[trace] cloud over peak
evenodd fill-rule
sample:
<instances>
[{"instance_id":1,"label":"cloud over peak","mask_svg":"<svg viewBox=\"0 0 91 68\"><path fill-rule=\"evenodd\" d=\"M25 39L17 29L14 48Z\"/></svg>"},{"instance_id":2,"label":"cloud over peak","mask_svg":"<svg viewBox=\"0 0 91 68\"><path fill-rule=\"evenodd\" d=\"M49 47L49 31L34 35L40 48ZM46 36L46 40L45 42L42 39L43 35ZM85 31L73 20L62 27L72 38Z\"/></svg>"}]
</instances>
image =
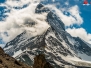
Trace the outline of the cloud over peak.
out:
<instances>
[{"instance_id":1,"label":"cloud over peak","mask_svg":"<svg viewBox=\"0 0 91 68\"><path fill-rule=\"evenodd\" d=\"M15 38L15 37L21 33L25 30L28 30L30 32L30 36L34 36L39 35L41 34L49 28L48 22L47 24L45 20L46 18L47 13L46 15L46 13L40 14L36 14L35 12L36 6L40 3L31 3L26 7L21 9L17 9L13 7L12 9L12 7L8 7L11 8L10 11L11 12L4 13L9 17L6 17L4 21L0 21L0 38L2 38L2 40L6 43L10 41ZM5 34L3 33L7 33L7 35ZM9 0L12 1L14 0ZM14 5L9 5L12 6ZM27 0L29 1L31 0ZM6 9L8 10L8 8Z\"/></svg>"},{"instance_id":2,"label":"cloud over peak","mask_svg":"<svg viewBox=\"0 0 91 68\"><path fill-rule=\"evenodd\" d=\"M71 28L73 29L69 28L65 30L67 31L67 32L71 34L71 36L75 37L79 37L87 42L91 44L91 34L86 32L87 31L83 28Z\"/></svg>"},{"instance_id":3,"label":"cloud over peak","mask_svg":"<svg viewBox=\"0 0 91 68\"><path fill-rule=\"evenodd\" d=\"M76 5L69 7L60 7L60 9L58 9L54 6L56 5L47 5L47 7L51 7L49 8L55 11L55 12L60 18L64 23L66 26L73 26L75 24L79 26L80 25L83 23L83 18L79 15L81 14L78 6Z\"/></svg>"}]
</instances>

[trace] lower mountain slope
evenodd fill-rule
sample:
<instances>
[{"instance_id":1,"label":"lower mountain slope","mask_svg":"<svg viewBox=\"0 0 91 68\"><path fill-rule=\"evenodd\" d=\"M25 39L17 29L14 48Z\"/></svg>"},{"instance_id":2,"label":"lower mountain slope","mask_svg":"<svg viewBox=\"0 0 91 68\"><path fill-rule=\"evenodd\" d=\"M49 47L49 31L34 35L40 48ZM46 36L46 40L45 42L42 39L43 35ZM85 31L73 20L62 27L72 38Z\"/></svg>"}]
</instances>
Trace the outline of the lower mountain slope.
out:
<instances>
[{"instance_id":1,"label":"lower mountain slope","mask_svg":"<svg viewBox=\"0 0 91 68\"><path fill-rule=\"evenodd\" d=\"M8 54L4 53L3 49L0 47L0 68L33 68L23 63L16 60L12 57L11 58Z\"/></svg>"}]
</instances>

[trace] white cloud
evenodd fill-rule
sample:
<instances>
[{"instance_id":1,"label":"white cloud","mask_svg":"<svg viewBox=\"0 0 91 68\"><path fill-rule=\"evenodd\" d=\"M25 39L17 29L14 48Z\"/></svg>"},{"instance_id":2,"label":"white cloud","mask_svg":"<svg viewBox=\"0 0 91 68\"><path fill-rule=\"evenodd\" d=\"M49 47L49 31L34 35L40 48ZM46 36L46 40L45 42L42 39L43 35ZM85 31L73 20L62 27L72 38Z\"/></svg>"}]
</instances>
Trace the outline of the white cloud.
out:
<instances>
[{"instance_id":1,"label":"white cloud","mask_svg":"<svg viewBox=\"0 0 91 68\"><path fill-rule=\"evenodd\" d=\"M89 6L91 4L87 3L89 4L83 4L83 6L87 6L85 5Z\"/></svg>"},{"instance_id":2,"label":"white cloud","mask_svg":"<svg viewBox=\"0 0 91 68\"><path fill-rule=\"evenodd\" d=\"M4 44L0 44L0 47L4 48L2 47L6 46Z\"/></svg>"},{"instance_id":3,"label":"white cloud","mask_svg":"<svg viewBox=\"0 0 91 68\"><path fill-rule=\"evenodd\" d=\"M70 8L69 9L68 11L75 20L73 24L78 24L79 25L83 23L83 20L81 16L80 17L80 12L78 6L76 5Z\"/></svg>"},{"instance_id":4,"label":"white cloud","mask_svg":"<svg viewBox=\"0 0 91 68\"><path fill-rule=\"evenodd\" d=\"M49 9L55 10L56 13L64 23L66 26L72 26L73 24L80 25L83 23L83 20L81 16L80 15L79 7L77 5L67 8L69 7L65 8L67 7L63 8L60 8L60 10L55 7L55 5L48 5L46 6L51 8ZM65 15L64 13L65 11L66 13ZM67 14L68 12L69 14L68 16Z\"/></svg>"},{"instance_id":5,"label":"white cloud","mask_svg":"<svg viewBox=\"0 0 91 68\"><path fill-rule=\"evenodd\" d=\"M69 4L68 0L66 3L65 1L65 5L69 5Z\"/></svg>"},{"instance_id":6,"label":"white cloud","mask_svg":"<svg viewBox=\"0 0 91 68\"><path fill-rule=\"evenodd\" d=\"M3 41L7 43L8 42L13 39L19 34L23 32L24 30L28 30L29 31L31 36L39 35L46 31L49 27L48 23L46 22L45 21L47 13L46 15L46 13L40 14L35 14L35 9L38 4L39 3L30 3L26 8L18 9L12 8L15 6L20 6L16 3L17 2L13 3L13 0L8 0L10 1L6 0L8 1L5 3L6 6L6 3L11 7L8 8L11 8L9 13L8 11L7 13L5 14L9 16L4 20L6 21L0 21L0 36L3 40ZM25 0L20 0L21 3L22 1L22 5L25 4ZM7 32L8 36L3 33L6 32ZM27 2L32 0L26 0ZM32 23L36 24L32 26ZM14 6L11 4L16 4Z\"/></svg>"},{"instance_id":7,"label":"white cloud","mask_svg":"<svg viewBox=\"0 0 91 68\"><path fill-rule=\"evenodd\" d=\"M83 28L71 28L73 29L69 28L65 30L70 34L71 34L71 36L75 37L79 37L87 42L91 44L91 34L86 32L87 31Z\"/></svg>"},{"instance_id":8,"label":"white cloud","mask_svg":"<svg viewBox=\"0 0 91 68\"><path fill-rule=\"evenodd\" d=\"M15 7L22 7L27 4L34 3L34 2L39 3L41 1L39 0L6 0L4 4L2 3L1 5L12 8Z\"/></svg>"},{"instance_id":9,"label":"white cloud","mask_svg":"<svg viewBox=\"0 0 91 68\"><path fill-rule=\"evenodd\" d=\"M52 2L55 2L55 0L52 0Z\"/></svg>"}]
</instances>

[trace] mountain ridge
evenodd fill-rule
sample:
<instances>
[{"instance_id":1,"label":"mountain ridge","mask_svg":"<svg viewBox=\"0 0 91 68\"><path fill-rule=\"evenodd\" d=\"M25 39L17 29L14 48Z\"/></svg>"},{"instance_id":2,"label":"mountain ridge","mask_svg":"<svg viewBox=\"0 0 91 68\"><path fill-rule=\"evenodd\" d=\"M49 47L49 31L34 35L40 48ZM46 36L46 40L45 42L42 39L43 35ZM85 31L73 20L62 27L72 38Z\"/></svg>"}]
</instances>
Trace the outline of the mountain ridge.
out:
<instances>
[{"instance_id":1,"label":"mountain ridge","mask_svg":"<svg viewBox=\"0 0 91 68\"><path fill-rule=\"evenodd\" d=\"M58 16L52 12L49 8L45 7L41 4L39 4L35 10L36 15L37 14L48 13L47 16L46 20L50 26L42 35L39 35L31 37L27 36L27 35L29 31L26 31L19 35L15 38L12 41L8 42L4 48L5 52L10 55L16 58L16 59L26 63L30 65L32 65L34 63L34 59L32 59L36 56L35 55L41 54L39 53L44 53L47 61L53 65L53 67L58 68L62 67L62 66L66 68L67 67L71 68L70 67L70 66L75 68L77 66L81 66L85 68L87 67L91 67L91 63L89 62L85 62L82 57L82 56L78 55L81 54L80 51L83 51L83 54L85 54L85 52L82 50L78 49L80 44L82 47L82 43L79 42L81 41L75 40L77 39L73 37L65 31L65 26L64 24ZM90 53L91 49L89 46L90 51L86 53L89 53ZM85 45L83 46L87 46L89 45ZM87 55L89 57L91 57L91 56Z\"/></svg>"}]
</instances>

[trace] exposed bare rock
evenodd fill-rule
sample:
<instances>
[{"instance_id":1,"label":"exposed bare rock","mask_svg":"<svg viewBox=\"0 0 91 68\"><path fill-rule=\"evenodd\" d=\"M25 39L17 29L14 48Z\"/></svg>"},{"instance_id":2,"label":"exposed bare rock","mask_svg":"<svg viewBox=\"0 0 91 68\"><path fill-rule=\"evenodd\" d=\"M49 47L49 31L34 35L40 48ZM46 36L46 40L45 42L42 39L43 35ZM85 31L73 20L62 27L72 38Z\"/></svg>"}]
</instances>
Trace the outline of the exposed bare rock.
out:
<instances>
[{"instance_id":1,"label":"exposed bare rock","mask_svg":"<svg viewBox=\"0 0 91 68\"><path fill-rule=\"evenodd\" d=\"M0 47L0 68L31 68L31 67L23 63L16 60L12 57L11 58L8 54L4 53L3 49Z\"/></svg>"},{"instance_id":2,"label":"exposed bare rock","mask_svg":"<svg viewBox=\"0 0 91 68\"><path fill-rule=\"evenodd\" d=\"M33 68L55 68L53 67L52 67L50 63L46 61L45 56L44 54L41 54L37 55L34 59L34 63Z\"/></svg>"}]
</instances>

